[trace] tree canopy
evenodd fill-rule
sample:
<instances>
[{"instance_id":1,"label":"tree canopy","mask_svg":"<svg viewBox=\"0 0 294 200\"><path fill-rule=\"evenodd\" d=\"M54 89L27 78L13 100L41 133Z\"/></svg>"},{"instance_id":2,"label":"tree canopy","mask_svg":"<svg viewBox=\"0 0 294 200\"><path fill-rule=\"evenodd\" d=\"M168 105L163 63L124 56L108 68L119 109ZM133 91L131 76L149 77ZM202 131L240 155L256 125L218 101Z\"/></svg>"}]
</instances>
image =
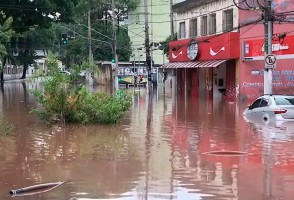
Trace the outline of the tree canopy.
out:
<instances>
[{"instance_id":1,"label":"tree canopy","mask_svg":"<svg viewBox=\"0 0 294 200\"><path fill-rule=\"evenodd\" d=\"M24 32L28 30L33 26L45 27L47 28L51 26L51 22L63 22L70 23L73 19L73 11L79 0L37 0L39 1L33 0L2 0L0 4L0 9L1 13L0 18L0 24L1 26L5 23L8 18L12 17L13 21L11 24L12 29L17 32Z\"/></svg>"},{"instance_id":2,"label":"tree canopy","mask_svg":"<svg viewBox=\"0 0 294 200\"><path fill-rule=\"evenodd\" d=\"M130 37L129 39L127 29L119 24L126 18L128 11L136 8L141 0L113 0L114 5L111 0L17 0L2 0L0 4L0 60L5 61L9 56L13 58L12 53L18 51L17 63L23 62L24 69L23 78L25 77L27 67L34 61L34 50L44 50L45 53L51 50L58 53L61 59L70 66L79 63L88 58L89 43L87 29L87 15L90 11L91 16L92 36L92 48L95 60L111 60L113 56L112 46L113 42L112 37L113 33L112 26L112 6L114 6L115 16L115 20L117 24L117 51L120 61L128 61L131 53ZM65 46L60 44L61 37L59 36L64 32L69 33L69 43ZM12 47L11 43L13 38L20 38L25 38L25 43L20 45L20 39L14 41L17 47ZM3 72L0 78L3 81ZM110 36L108 38L102 35Z\"/></svg>"}]
</instances>

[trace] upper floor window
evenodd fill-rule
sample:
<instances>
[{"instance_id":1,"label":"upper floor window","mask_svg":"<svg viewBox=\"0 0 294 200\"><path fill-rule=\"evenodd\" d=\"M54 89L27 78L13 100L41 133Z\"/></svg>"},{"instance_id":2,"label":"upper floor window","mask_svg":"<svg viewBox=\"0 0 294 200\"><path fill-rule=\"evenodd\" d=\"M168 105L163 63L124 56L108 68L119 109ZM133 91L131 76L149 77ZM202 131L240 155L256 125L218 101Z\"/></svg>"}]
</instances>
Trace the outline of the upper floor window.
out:
<instances>
[{"instance_id":1,"label":"upper floor window","mask_svg":"<svg viewBox=\"0 0 294 200\"><path fill-rule=\"evenodd\" d=\"M202 18L201 16L201 34L202 36L207 35L207 16L203 16Z\"/></svg>"},{"instance_id":2,"label":"upper floor window","mask_svg":"<svg viewBox=\"0 0 294 200\"><path fill-rule=\"evenodd\" d=\"M186 37L186 29L185 22L180 22L179 26L180 24L179 31L179 39L187 38Z\"/></svg>"},{"instance_id":3,"label":"upper floor window","mask_svg":"<svg viewBox=\"0 0 294 200\"><path fill-rule=\"evenodd\" d=\"M192 38L197 36L197 18L193 18L195 19L191 19L190 22L190 29L189 34L190 32L190 37Z\"/></svg>"},{"instance_id":4,"label":"upper floor window","mask_svg":"<svg viewBox=\"0 0 294 200\"><path fill-rule=\"evenodd\" d=\"M233 9L231 9L223 11L223 31L229 31L233 30Z\"/></svg>"},{"instance_id":5,"label":"upper floor window","mask_svg":"<svg viewBox=\"0 0 294 200\"><path fill-rule=\"evenodd\" d=\"M216 14L215 13L210 15L209 16L209 34L215 34L216 32Z\"/></svg>"}]
</instances>

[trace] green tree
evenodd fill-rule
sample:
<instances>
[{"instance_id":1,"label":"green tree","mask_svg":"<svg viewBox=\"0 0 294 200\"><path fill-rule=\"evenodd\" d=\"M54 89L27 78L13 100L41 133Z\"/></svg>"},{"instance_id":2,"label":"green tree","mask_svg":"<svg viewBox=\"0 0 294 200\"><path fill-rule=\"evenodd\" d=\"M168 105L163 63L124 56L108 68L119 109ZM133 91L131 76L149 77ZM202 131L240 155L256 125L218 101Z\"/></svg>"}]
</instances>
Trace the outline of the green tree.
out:
<instances>
[{"instance_id":1,"label":"green tree","mask_svg":"<svg viewBox=\"0 0 294 200\"><path fill-rule=\"evenodd\" d=\"M75 36L76 41L73 42L73 45L68 45L68 54L64 55L68 59L73 56L72 52L82 54L85 60L88 56L88 39L87 41L88 12L90 11L91 24L92 30L92 47L94 55L94 60L112 60L114 52L112 47L113 43L113 35L112 16L110 11L112 10L112 0L81 0L78 4L76 8L76 23L81 25L75 25L75 31L81 33ZM126 27L120 26L120 22L126 18L128 11L133 10L137 7L141 0L114 0L114 7L116 19L115 20L117 24L117 51L120 61L128 61L131 54L131 50L130 39ZM77 57L79 61L81 58L76 55L73 57ZM81 45L78 49L76 45ZM74 28L71 26L72 30ZM80 36L83 35L84 37Z\"/></svg>"},{"instance_id":2,"label":"green tree","mask_svg":"<svg viewBox=\"0 0 294 200\"><path fill-rule=\"evenodd\" d=\"M173 36L168 36L165 40L161 42L162 47L161 47L164 51L164 53L167 57L169 53L169 44L172 40L173 41L177 40L177 36L176 34L172 37Z\"/></svg>"},{"instance_id":3,"label":"green tree","mask_svg":"<svg viewBox=\"0 0 294 200\"><path fill-rule=\"evenodd\" d=\"M0 28L0 59L1 63L0 68L0 82L4 81L3 80L4 73L4 69L8 55L10 55L11 52L9 50L10 45L9 43L13 34L13 30L11 29L12 17L6 19L6 20Z\"/></svg>"},{"instance_id":4,"label":"green tree","mask_svg":"<svg viewBox=\"0 0 294 200\"><path fill-rule=\"evenodd\" d=\"M107 124L116 123L130 107L132 103L132 99L130 95L124 94L121 97L113 96L107 93L94 93L87 91L85 87L75 84L76 77L80 69L90 68L94 67L85 62L82 65L75 67L74 73L70 75L66 75L59 72L58 67L57 54L49 54L46 60L48 68L50 69L50 77L47 77L44 82L44 89L40 90L37 89L32 91L36 99L43 107L34 110L40 117L48 123L58 122L69 123L81 123L85 124L92 123L102 123Z\"/></svg>"},{"instance_id":5,"label":"green tree","mask_svg":"<svg viewBox=\"0 0 294 200\"><path fill-rule=\"evenodd\" d=\"M12 21L9 28L20 34L24 33L28 31L33 27L47 28L51 27L52 22L64 22L68 23L73 21L73 12L78 0L40 0L36 1L28 0L17 1L13 0L2 0L0 5L5 5L0 7L1 12L0 19L0 26L2 26L6 23L7 19L12 18ZM27 52L31 49L29 49L26 47L21 54L25 56L33 54ZM23 63L24 67L23 74L22 78L25 78L27 64ZM22 59L26 62L29 59Z\"/></svg>"},{"instance_id":6,"label":"green tree","mask_svg":"<svg viewBox=\"0 0 294 200\"><path fill-rule=\"evenodd\" d=\"M19 1L13 0L2 0L0 10L1 10L0 21L0 25L4 24L8 18L12 17L13 21L11 25L12 29L20 33L24 32L30 29L30 27L37 26L43 27L47 28L51 26L51 22L56 22L60 21L70 23L73 19L73 12L78 0L40 0L36 1L28 0L23 0Z\"/></svg>"}]
</instances>

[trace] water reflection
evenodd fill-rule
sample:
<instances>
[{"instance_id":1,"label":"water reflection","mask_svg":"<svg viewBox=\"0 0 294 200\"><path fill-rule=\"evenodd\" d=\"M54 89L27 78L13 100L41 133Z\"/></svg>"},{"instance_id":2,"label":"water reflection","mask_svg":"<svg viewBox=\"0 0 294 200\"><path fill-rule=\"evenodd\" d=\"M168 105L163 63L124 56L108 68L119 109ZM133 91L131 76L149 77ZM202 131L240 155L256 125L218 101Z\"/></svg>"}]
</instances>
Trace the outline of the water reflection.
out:
<instances>
[{"instance_id":1,"label":"water reflection","mask_svg":"<svg viewBox=\"0 0 294 200\"><path fill-rule=\"evenodd\" d=\"M5 83L0 98L0 109L5 118L17 125L16 133L7 137L0 137L0 172L2 176L0 180L0 195L9 198L8 193L10 189L47 182L67 181L62 186L44 194L29 196L20 199L35 199L39 200L64 199L78 200L95 199L272 199L291 199L294 179L294 154L292 146L294 138L294 127L293 123L277 124L267 124L247 123L241 115L245 106L237 103L215 103L205 99L181 98L173 99L170 94L163 95L161 90L154 90L150 96L146 89L142 88L138 90L129 89L133 94L134 105L131 110L119 124L112 126L86 126L72 125L65 128L54 126L49 128L42 125L34 115L29 113L30 109L36 105L28 89L40 87L39 82L13 82ZM246 156L216 156L202 154L205 152L222 150L247 152Z\"/></svg>"}]
</instances>

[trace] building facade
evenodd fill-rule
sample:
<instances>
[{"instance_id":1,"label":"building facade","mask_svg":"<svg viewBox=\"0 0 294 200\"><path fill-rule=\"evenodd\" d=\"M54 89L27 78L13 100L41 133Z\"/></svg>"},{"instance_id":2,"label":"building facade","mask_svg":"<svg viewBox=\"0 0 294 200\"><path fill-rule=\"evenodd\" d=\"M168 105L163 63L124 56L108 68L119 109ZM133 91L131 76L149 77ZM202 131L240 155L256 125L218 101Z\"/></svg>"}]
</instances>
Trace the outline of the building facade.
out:
<instances>
[{"instance_id":1,"label":"building facade","mask_svg":"<svg viewBox=\"0 0 294 200\"><path fill-rule=\"evenodd\" d=\"M170 42L169 47L169 62L162 66L163 69L173 69L177 77L176 82L178 94L188 96L203 96L212 98L216 101L224 99L234 100L238 99L242 100L252 100L264 93L264 79L265 65L264 42L265 35L263 15L261 5L255 9L249 9L248 5L258 5L259 2L252 0L244 1L237 3L238 7L232 1L226 0L203 0L197 1L187 0L173 5L173 11L176 17L175 22L175 29L177 33L177 41ZM273 18L275 21L273 27L272 49L277 58L276 67L272 73L272 77L273 93L280 94L293 94L294 90L294 73L292 65L294 56L294 36L293 32L294 24L293 15L289 14L293 10L293 6L290 1L283 1L273 0Z\"/></svg>"},{"instance_id":2,"label":"building facade","mask_svg":"<svg viewBox=\"0 0 294 200\"><path fill-rule=\"evenodd\" d=\"M165 40L171 33L171 25L170 16L171 12L170 5L170 1L150 0L147 1L147 14L145 10L144 0L141 0L137 8L133 11L128 13L128 33L130 37L133 51L133 55L129 60L139 62L146 61L145 36L145 24L146 16L148 17L149 37L151 48L151 56L154 64L162 64L168 61L166 57L163 53L163 50L159 49L159 43Z\"/></svg>"},{"instance_id":3,"label":"building facade","mask_svg":"<svg viewBox=\"0 0 294 200\"><path fill-rule=\"evenodd\" d=\"M177 79L178 94L189 96L202 96L215 99L217 101L225 97L235 99L236 87L236 78L240 52L239 41L238 23L239 13L237 8L228 0L222 0L218 1L214 0L202 1L198 1L186 0L186 1L173 5L173 10L176 16L175 23L175 28L177 31L178 40L170 42L169 47L169 62L161 66L165 69L174 69Z\"/></svg>"},{"instance_id":4,"label":"building facade","mask_svg":"<svg viewBox=\"0 0 294 200\"><path fill-rule=\"evenodd\" d=\"M272 78L273 94L294 94L294 68L293 64L294 60L294 40L293 29L294 31L293 15L288 15L289 11L293 11L294 9L293 1L287 0L283 1L273 0L272 6L275 20L273 27L272 52L277 57L276 66L272 72ZM239 85L239 95L240 100L248 99L253 100L264 93L264 76L265 66L264 43L264 24L262 23L241 28L240 33L240 43L241 51L240 58ZM249 11L239 10L240 19L240 23L246 23L250 21L258 20L261 16L261 11ZM276 21L282 19L280 22Z\"/></svg>"}]
</instances>

